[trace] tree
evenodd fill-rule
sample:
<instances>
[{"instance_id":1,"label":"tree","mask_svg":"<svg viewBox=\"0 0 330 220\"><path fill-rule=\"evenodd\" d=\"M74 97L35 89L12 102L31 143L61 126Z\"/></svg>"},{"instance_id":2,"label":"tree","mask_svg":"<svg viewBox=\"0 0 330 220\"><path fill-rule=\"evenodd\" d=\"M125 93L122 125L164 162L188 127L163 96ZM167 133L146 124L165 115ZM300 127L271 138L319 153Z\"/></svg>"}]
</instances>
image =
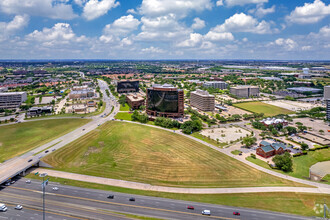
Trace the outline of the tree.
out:
<instances>
[{"instance_id":1,"label":"tree","mask_svg":"<svg viewBox=\"0 0 330 220\"><path fill-rule=\"evenodd\" d=\"M292 168L293 164L292 159L289 153L287 152L286 152L282 155L276 155L273 159L272 161L275 163L276 167L277 167L281 170L285 171L286 172L292 171Z\"/></svg>"},{"instance_id":2,"label":"tree","mask_svg":"<svg viewBox=\"0 0 330 220\"><path fill-rule=\"evenodd\" d=\"M301 148L303 151L308 150L309 147L308 144L307 144L303 142L301 144Z\"/></svg>"},{"instance_id":3,"label":"tree","mask_svg":"<svg viewBox=\"0 0 330 220\"><path fill-rule=\"evenodd\" d=\"M296 126L298 127L299 131L301 131L301 132L308 129L306 128L308 127L301 125Z\"/></svg>"},{"instance_id":4,"label":"tree","mask_svg":"<svg viewBox=\"0 0 330 220\"><path fill-rule=\"evenodd\" d=\"M118 102L123 106L125 106L126 100L126 96L125 95L121 95L119 98Z\"/></svg>"},{"instance_id":5,"label":"tree","mask_svg":"<svg viewBox=\"0 0 330 220\"><path fill-rule=\"evenodd\" d=\"M287 126L286 128L289 134L293 134L297 133L297 131L295 127Z\"/></svg>"},{"instance_id":6,"label":"tree","mask_svg":"<svg viewBox=\"0 0 330 220\"><path fill-rule=\"evenodd\" d=\"M241 143L247 147L249 147L253 145L257 140L256 137L244 137Z\"/></svg>"},{"instance_id":7,"label":"tree","mask_svg":"<svg viewBox=\"0 0 330 220\"><path fill-rule=\"evenodd\" d=\"M324 134L324 130L319 130L320 135L321 134Z\"/></svg>"}]
</instances>

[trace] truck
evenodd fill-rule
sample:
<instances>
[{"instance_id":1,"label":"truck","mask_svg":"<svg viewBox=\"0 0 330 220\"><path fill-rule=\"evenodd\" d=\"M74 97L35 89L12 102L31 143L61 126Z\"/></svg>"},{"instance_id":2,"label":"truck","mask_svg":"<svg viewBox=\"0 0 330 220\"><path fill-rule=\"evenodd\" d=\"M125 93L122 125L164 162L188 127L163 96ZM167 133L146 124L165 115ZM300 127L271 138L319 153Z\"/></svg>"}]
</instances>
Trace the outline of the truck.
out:
<instances>
[{"instance_id":1,"label":"truck","mask_svg":"<svg viewBox=\"0 0 330 220\"><path fill-rule=\"evenodd\" d=\"M7 208L5 204L0 203L0 211L3 212L7 211Z\"/></svg>"}]
</instances>

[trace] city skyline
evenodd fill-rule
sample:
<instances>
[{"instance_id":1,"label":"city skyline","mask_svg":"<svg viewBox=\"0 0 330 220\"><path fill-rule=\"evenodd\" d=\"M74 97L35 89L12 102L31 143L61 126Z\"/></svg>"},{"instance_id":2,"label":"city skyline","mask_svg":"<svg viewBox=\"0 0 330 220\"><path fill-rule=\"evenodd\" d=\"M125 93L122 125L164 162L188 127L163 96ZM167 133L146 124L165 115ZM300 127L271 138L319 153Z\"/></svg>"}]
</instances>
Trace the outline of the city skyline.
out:
<instances>
[{"instance_id":1,"label":"city skyline","mask_svg":"<svg viewBox=\"0 0 330 220\"><path fill-rule=\"evenodd\" d=\"M175 59L259 59L282 60L330 60L330 27L329 23L330 7L329 2L322 0L287 1L261 0L172 0L165 1L157 0L128 1L116 0L36 0L22 3L17 0L5 0L0 2L0 59Z\"/></svg>"}]
</instances>

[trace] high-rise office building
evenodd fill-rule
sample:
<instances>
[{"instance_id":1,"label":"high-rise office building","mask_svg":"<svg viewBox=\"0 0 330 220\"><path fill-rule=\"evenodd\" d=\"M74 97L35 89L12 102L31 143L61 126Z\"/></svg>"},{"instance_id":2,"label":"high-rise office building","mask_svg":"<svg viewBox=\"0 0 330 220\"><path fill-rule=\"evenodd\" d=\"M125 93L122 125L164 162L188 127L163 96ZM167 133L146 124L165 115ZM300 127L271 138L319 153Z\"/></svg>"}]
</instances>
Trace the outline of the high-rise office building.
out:
<instances>
[{"instance_id":1,"label":"high-rise office building","mask_svg":"<svg viewBox=\"0 0 330 220\"><path fill-rule=\"evenodd\" d=\"M157 84L152 87L147 89L146 110L147 114L149 115L161 117L184 117L184 93L182 89L178 89L170 84L158 85Z\"/></svg>"}]
</instances>

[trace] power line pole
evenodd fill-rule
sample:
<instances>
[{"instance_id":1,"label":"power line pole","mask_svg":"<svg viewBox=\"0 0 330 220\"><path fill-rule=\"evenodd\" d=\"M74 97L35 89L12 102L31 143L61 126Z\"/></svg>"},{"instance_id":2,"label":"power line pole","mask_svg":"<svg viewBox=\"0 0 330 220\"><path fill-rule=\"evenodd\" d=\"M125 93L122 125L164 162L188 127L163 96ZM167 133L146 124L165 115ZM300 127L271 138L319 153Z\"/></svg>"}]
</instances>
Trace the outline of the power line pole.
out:
<instances>
[{"instance_id":1,"label":"power line pole","mask_svg":"<svg viewBox=\"0 0 330 220\"><path fill-rule=\"evenodd\" d=\"M44 179L47 175L47 173L44 173L40 174L40 177L44 178L43 179L42 186L43 194L43 220L45 220L45 187L48 183L48 181L49 177L47 180L44 180Z\"/></svg>"}]
</instances>

